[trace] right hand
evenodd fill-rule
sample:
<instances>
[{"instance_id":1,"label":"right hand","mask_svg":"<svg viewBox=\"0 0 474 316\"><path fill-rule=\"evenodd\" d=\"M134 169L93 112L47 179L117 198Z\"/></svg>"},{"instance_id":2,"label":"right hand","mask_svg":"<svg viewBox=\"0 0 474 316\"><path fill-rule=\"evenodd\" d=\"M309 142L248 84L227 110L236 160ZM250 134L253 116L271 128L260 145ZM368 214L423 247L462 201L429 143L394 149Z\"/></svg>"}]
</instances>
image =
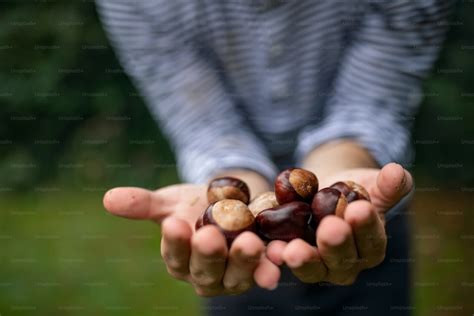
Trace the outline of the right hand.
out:
<instances>
[{"instance_id":1,"label":"right hand","mask_svg":"<svg viewBox=\"0 0 474 316\"><path fill-rule=\"evenodd\" d=\"M195 222L208 205L206 195L207 187L203 185L179 184L152 191L140 188L126 187L113 188L104 195L103 202L106 209L112 214L130 219L151 220L162 225L161 253L170 275L177 279L183 280L192 284L197 294L203 296L211 296L235 294L239 294L251 288L255 283L262 288L271 289L275 288L280 277L280 269L265 257L265 245L255 233L245 232L236 237L229 250L222 233L213 225L207 225L194 232Z\"/></svg>"}]
</instances>

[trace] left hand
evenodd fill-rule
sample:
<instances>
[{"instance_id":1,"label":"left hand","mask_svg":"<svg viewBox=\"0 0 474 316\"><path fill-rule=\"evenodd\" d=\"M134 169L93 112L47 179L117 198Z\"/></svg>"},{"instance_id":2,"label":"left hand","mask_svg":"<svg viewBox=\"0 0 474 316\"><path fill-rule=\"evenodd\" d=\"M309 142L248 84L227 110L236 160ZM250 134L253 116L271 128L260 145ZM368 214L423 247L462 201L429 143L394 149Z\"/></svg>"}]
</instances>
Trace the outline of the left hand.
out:
<instances>
[{"instance_id":1,"label":"left hand","mask_svg":"<svg viewBox=\"0 0 474 316\"><path fill-rule=\"evenodd\" d=\"M269 244L267 250L267 256L274 263L280 265L285 263L301 281L312 283L324 281L340 285L349 285L354 283L360 271L377 266L384 260L385 256L387 240L385 229L384 214L412 189L413 183L410 173L398 164L390 163L381 169L371 168L359 168L342 171L320 180L320 187L324 188L338 181L351 180L363 185L370 194L371 202L365 201L356 201L349 204L344 215L344 219L334 216L327 216L320 223L316 233L317 248L312 246L300 239L293 240L288 243L281 241L274 241Z\"/></svg>"}]
</instances>

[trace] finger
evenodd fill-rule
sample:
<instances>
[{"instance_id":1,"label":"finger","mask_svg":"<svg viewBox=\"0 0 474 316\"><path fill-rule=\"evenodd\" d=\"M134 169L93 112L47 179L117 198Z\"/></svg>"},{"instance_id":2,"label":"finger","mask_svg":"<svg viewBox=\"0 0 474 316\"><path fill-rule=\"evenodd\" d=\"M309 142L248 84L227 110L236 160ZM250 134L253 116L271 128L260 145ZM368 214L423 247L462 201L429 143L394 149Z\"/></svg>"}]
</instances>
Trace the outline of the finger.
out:
<instances>
[{"instance_id":1,"label":"finger","mask_svg":"<svg viewBox=\"0 0 474 316\"><path fill-rule=\"evenodd\" d=\"M352 234L352 230L349 224L342 219L335 216L326 216L321 222L317 231L317 242L320 254L324 263L329 270L328 274L338 274L342 277L345 272L349 273L351 271L358 265L357 251Z\"/></svg>"},{"instance_id":2,"label":"finger","mask_svg":"<svg viewBox=\"0 0 474 316\"><path fill-rule=\"evenodd\" d=\"M202 297L213 297L222 295L231 294L224 291L223 287L211 287L195 285L194 283L194 289L197 295L201 296Z\"/></svg>"},{"instance_id":3,"label":"finger","mask_svg":"<svg viewBox=\"0 0 474 316\"><path fill-rule=\"evenodd\" d=\"M267 246L266 253L267 258L271 261L276 265L282 265L284 262L283 257L282 259L283 252L287 245L287 242L286 242L279 240L275 240L270 242Z\"/></svg>"},{"instance_id":4,"label":"finger","mask_svg":"<svg viewBox=\"0 0 474 316\"><path fill-rule=\"evenodd\" d=\"M382 203L381 207L387 209L394 205L404 196L409 193L413 185L413 180L410 173L404 169L401 165L394 163L389 163L381 169L377 177L377 185L373 187L374 192L371 193L379 197Z\"/></svg>"},{"instance_id":5,"label":"finger","mask_svg":"<svg viewBox=\"0 0 474 316\"><path fill-rule=\"evenodd\" d=\"M183 280L187 280L189 273L189 264L191 249L191 244L192 230L188 223L180 219L169 217L162 222L162 232L161 253L167 267L169 274L178 279Z\"/></svg>"},{"instance_id":6,"label":"finger","mask_svg":"<svg viewBox=\"0 0 474 316\"><path fill-rule=\"evenodd\" d=\"M374 209L373 205L366 201L356 201L349 204L345 212L345 220L351 225L358 253L361 261L366 268L370 268L379 264L384 260L385 256L387 241L384 225L382 221Z\"/></svg>"},{"instance_id":7,"label":"finger","mask_svg":"<svg viewBox=\"0 0 474 316\"><path fill-rule=\"evenodd\" d=\"M234 293L240 293L250 289L253 285L253 274L260 261L260 259L264 253L265 247L261 239L257 237L254 233L249 232L245 232L241 234L234 240L229 252L229 257L227 267L223 279L223 284L226 289Z\"/></svg>"},{"instance_id":8,"label":"finger","mask_svg":"<svg viewBox=\"0 0 474 316\"><path fill-rule=\"evenodd\" d=\"M255 282L259 287L270 290L276 289L281 275L281 272L278 266L277 266L264 256L263 256L259 264L255 270L253 275Z\"/></svg>"},{"instance_id":9,"label":"finger","mask_svg":"<svg viewBox=\"0 0 474 316\"><path fill-rule=\"evenodd\" d=\"M306 242L300 239L294 239L288 244L283 253L283 258L288 267L291 268L294 275L304 282L311 283L319 282L323 280L327 274L327 270L321 259L317 248L310 245Z\"/></svg>"},{"instance_id":10,"label":"finger","mask_svg":"<svg viewBox=\"0 0 474 316\"><path fill-rule=\"evenodd\" d=\"M225 238L219 230L214 225L207 225L198 230L191 238L190 272L193 283L200 287L204 287L210 289L222 288L222 279L225 269L227 254L228 252Z\"/></svg>"},{"instance_id":11,"label":"finger","mask_svg":"<svg viewBox=\"0 0 474 316\"><path fill-rule=\"evenodd\" d=\"M130 187L118 187L110 190L103 196L103 205L112 214L123 217L133 219L155 219L160 220L169 214L161 211L160 210L161 199L152 191L140 188Z\"/></svg>"}]
</instances>

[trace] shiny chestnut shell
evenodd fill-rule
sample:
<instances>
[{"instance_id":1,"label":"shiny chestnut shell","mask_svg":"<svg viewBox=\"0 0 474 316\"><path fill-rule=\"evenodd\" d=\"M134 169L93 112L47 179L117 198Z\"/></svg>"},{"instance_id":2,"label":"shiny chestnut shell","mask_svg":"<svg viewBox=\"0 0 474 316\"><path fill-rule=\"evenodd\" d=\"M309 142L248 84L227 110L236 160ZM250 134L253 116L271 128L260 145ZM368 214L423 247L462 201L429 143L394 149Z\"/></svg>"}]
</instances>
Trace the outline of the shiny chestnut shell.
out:
<instances>
[{"instance_id":1,"label":"shiny chestnut shell","mask_svg":"<svg viewBox=\"0 0 474 316\"><path fill-rule=\"evenodd\" d=\"M203 225L203 214L201 214L196 221L195 225L195 229L196 231L202 227Z\"/></svg>"},{"instance_id":2,"label":"shiny chestnut shell","mask_svg":"<svg viewBox=\"0 0 474 316\"><path fill-rule=\"evenodd\" d=\"M250 191L246 183L239 179L231 177L221 177L212 180L209 184L207 192L207 198L209 203L214 203L221 200L228 199L232 199L239 200L248 205L250 198Z\"/></svg>"},{"instance_id":3,"label":"shiny chestnut shell","mask_svg":"<svg viewBox=\"0 0 474 316\"><path fill-rule=\"evenodd\" d=\"M340 217L344 217L344 212L347 205L347 200L342 192L334 188L324 188L315 195L311 204L311 208L313 217L313 221L312 225L315 229L319 224L319 223L325 216L330 215L335 215Z\"/></svg>"},{"instance_id":4,"label":"shiny chestnut shell","mask_svg":"<svg viewBox=\"0 0 474 316\"><path fill-rule=\"evenodd\" d=\"M269 192L265 192L260 194L252 200L250 204L248 206L253 215L256 216L262 211L271 208L275 207L279 205L276 199L275 193L270 191Z\"/></svg>"},{"instance_id":5,"label":"shiny chestnut shell","mask_svg":"<svg viewBox=\"0 0 474 316\"><path fill-rule=\"evenodd\" d=\"M278 175L275 181L275 193L277 201L280 205L291 202L296 201L310 202L318 189L318 178L310 171L298 168L291 168L285 170Z\"/></svg>"},{"instance_id":6,"label":"shiny chestnut shell","mask_svg":"<svg viewBox=\"0 0 474 316\"><path fill-rule=\"evenodd\" d=\"M278 240L289 241L296 238L306 239L308 236L308 225L311 219L311 211L309 205L303 202L295 201L264 210L259 213L256 218L256 229L261 238L268 241L273 240Z\"/></svg>"},{"instance_id":7,"label":"shiny chestnut shell","mask_svg":"<svg viewBox=\"0 0 474 316\"><path fill-rule=\"evenodd\" d=\"M363 186L352 181L338 181L329 187L334 188L338 190L344 194L348 202L349 203L358 200L365 200L370 201L370 197L368 192L367 191Z\"/></svg>"}]
</instances>

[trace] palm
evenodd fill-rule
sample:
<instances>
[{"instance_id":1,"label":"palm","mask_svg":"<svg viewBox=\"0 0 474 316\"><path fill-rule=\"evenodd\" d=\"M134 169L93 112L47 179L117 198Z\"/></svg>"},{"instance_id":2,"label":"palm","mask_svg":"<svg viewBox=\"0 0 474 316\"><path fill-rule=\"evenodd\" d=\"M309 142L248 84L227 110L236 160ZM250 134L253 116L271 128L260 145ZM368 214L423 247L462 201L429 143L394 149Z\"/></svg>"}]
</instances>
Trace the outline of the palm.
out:
<instances>
[{"instance_id":1,"label":"palm","mask_svg":"<svg viewBox=\"0 0 474 316\"><path fill-rule=\"evenodd\" d=\"M384 260L387 242L387 238L384 225L385 213L412 189L412 179L409 173L399 165L391 163L381 169L361 168L345 170L320 179L321 188L327 187L335 182L349 180L354 181L364 186L368 191L371 197L371 203L364 201L358 201L348 204L342 219L336 216L327 216L320 222L316 232L317 248L310 245L300 240L293 240L287 244L280 241L274 241L268 245L267 254L271 260L277 264L286 263L297 277L306 282L319 282L323 281L345 285L352 284L361 270L375 267Z\"/></svg>"},{"instance_id":2,"label":"palm","mask_svg":"<svg viewBox=\"0 0 474 316\"><path fill-rule=\"evenodd\" d=\"M247 290L255 283L264 288L275 288L281 273L279 269L264 256L265 246L258 236L250 232L241 233L233 242L230 248L226 245L226 239L214 225L208 225L195 232L193 228L197 219L207 206L207 187L203 185L181 184L166 187L155 191L151 191L139 188L126 187L110 189L105 195L103 203L106 209L115 215L131 219L152 220L162 225L161 254L166 264L168 271L173 277L190 282L199 295L210 296L241 293Z\"/></svg>"},{"instance_id":3,"label":"palm","mask_svg":"<svg viewBox=\"0 0 474 316\"><path fill-rule=\"evenodd\" d=\"M190 226L194 228L195 223L197 219L203 212L207 206L206 185L181 184L176 185L172 185L156 191L153 194L161 201L160 205L161 211L167 216L173 216L184 220L190 224Z\"/></svg>"}]
</instances>

